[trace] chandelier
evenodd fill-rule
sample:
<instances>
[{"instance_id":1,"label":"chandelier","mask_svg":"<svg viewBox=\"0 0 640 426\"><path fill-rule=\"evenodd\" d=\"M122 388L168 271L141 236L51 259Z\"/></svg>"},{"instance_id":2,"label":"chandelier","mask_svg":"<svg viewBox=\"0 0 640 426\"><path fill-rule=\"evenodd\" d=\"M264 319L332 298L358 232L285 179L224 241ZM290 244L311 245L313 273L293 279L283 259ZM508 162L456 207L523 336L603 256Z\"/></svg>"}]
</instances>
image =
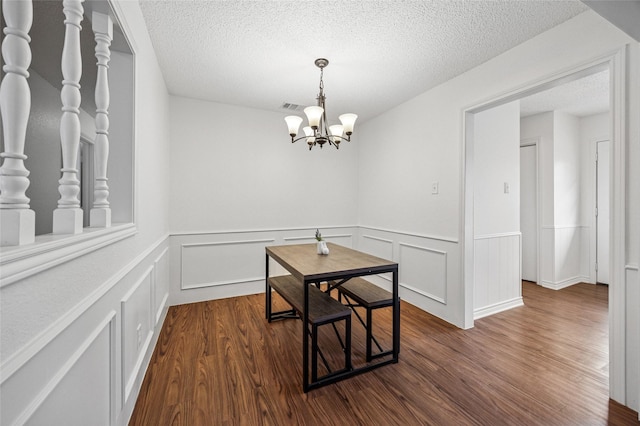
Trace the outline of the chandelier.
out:
<instances>
[{"instance_id":1,"label":"chandelier","mask_svg":"<svg viewBox=\"0 0 640 426\"><path fill-rule=\"evenodd\" d=\"M305 135L298 138L295 138L298 133L299 127L304 118L297 116L289 116L285 117L292 143L306 139L310 151L314 146L319 145L321 149L326 142L338 149L339 145L342 140L350 141L357 115L350 113L340 115L339 119L342 124L328 126L326 116L325 97L324 93L323 72L324 68L328 65L329 61L323 58L315 59L315 65L320 68L320 75L319 92L317 96L317 106L308 106L304 110L309 125L303 128Z\"/></svg>"}]
</instances>

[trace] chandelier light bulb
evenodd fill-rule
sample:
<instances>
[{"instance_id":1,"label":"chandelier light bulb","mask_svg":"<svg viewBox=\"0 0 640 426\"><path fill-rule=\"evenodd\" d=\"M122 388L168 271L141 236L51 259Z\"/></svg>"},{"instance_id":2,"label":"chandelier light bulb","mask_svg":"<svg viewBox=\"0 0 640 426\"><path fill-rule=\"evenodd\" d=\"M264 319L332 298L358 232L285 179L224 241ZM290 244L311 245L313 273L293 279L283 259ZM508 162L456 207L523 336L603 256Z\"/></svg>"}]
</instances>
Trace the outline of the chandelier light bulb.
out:
<instances>
[{"instance_id":1,"label":"chandelier light bulb","mask_svg":"<svg viewBox=\"0 0 640 426\"><path fill-rule=\"evenodd\" d=\"M332 142L337 143L335 144L340 143L340 137L342 136L343 132L343 125L333 125L329 127Z\"/></svg>"},{"instance_id":2,"label":"chandelier light bulb","mask_svg":"<svg viewBox=\"0 0 640 426\"><path fill-rule=\"evenodd\" d=\"M311 127L307 126L306 126L302 128L304 132L307 137L307 143L312 144L315 142L314 131Z\"/></svg>"},{"instance_id":3,"label":"chandelier light bulb","mask_svg":"<svg viewBox=\"0 0 640 426\"><path fill-rule=\"evenodd\" d=\"M306 115L310 126L314 130L318 128L324 111L323 107L317 106L310 106L303 109Z\"/></svg>"},{"instance_id":4,"label":"chandelier light bulb","mask_svg":"<svg viewBox=\"0 0 640 426\"><path fill-rule=\"evenodd\" d=\"M343 125L345 134L349 136L353 133L355 122L358 117L356 114L351 113L347 113L339 116L339 119Z\"/></svg>"},{"instance_id":5,"label":"chandelier light bulb","mask_svg":"<svg viewBox=\"0 0 640 426\"><path fill-rule=\"evenodd\" d=\"M301 117L297 116L286 116L285 120L288 126L290 136L293 138L297 135L299 127L303 120Z\"/></svg>"}]
</instances>

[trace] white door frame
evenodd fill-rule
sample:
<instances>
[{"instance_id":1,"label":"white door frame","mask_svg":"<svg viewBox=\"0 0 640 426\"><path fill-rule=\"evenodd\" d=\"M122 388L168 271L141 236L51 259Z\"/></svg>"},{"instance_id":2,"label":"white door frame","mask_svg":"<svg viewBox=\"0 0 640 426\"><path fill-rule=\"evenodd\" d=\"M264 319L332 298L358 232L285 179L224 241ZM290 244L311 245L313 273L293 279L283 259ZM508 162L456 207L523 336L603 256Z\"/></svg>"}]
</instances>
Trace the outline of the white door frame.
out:
<instances>
[{"instance_id":1,"label":"white door frame","mask_svg":"<svg viewBox=\"0 0 640 426\"><path fill-rule=\"evenodd\" d=\"M593 173L593 196L592 213L590 218L591 228L593 231L590 240L590 251L591 255L589 261L589 275L590 279L594 284L598 282L598 273L595 265L597 264L599 259L597 247L598 237L598 217L594 214L598 204L598 194L597 190L598 178L597 166L598 162L597 156L598 150L598 143L603 142L610 142L608 135L597 138L595 138L591 141L590 152L590 159L591 173Z\"/></svg>"},{"instance_id":2,"label":"white door frame","mask_svg":"<svg viewBox=\"0 0 640 426\"><path fill-rule=\"evenodd\" d=\"M541 201L540 190L541 186L540 177L540 137L535 137L531 138L520 139L520 148L531 146L535 146L535 166L536 178L535 176L536 184L536 264L536 284L540 285L541 281L541 249L540 251L541 243Z\"/></svg>"},{"instance_id":3,"label":"white door frame","mask_svg":"<svg viewBox=\"0 0 640 426\"><path fill-rule=\"evenodd\" d=\"M473 328L474 255L473 250L473 200L474 196L473 177L473 140L474 114L595 73L608 69L610 75L611 187L610 258L609 313L609 359L610 363L609 386L609 394L612 399L624 403L626 394L625 361L626 357L625 326L626 313L625 308L626 293L625 282L625 209L626 205L625 186L626 118L626 67L628 45L618 50L562 72L552 74L489 100L469 107L462 111L463 134L461 152L461 200L462 212L460 220L460 234L463 278L464 304L464 328Z\"/></svg>"}]
</instances>

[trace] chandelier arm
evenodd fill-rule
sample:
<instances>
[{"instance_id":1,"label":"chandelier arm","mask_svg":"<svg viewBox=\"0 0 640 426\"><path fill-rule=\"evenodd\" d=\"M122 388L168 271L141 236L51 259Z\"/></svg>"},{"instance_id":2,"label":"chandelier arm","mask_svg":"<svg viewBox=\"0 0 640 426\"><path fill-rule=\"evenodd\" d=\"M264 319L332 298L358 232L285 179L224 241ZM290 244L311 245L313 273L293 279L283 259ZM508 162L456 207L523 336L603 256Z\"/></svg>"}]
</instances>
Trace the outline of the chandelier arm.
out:
<instances>
[{"instance_id":1,"label":"chandelier arm","mask_svg":"<svg viewBox=\"0 0 640 426\"><path fill-rule=\"evenodd\" d=\"M315 137L313 136L307 136L305 135L294 139L294 137L292 137L291 143L294 143L300 140L305 139L312 137Z\"/></svg>"},{"instance_id":2,"label":"chandelier arm","mask_svg":"<svg viewBox=\"0 0 640 426\"><path fill-rule=\"evenodd\" d=\"M345 141L350 142L350 136L349 136L346 138L342 136L334 135L330 135L330 138L339 138Z\"/></svg>"}]
</instances>

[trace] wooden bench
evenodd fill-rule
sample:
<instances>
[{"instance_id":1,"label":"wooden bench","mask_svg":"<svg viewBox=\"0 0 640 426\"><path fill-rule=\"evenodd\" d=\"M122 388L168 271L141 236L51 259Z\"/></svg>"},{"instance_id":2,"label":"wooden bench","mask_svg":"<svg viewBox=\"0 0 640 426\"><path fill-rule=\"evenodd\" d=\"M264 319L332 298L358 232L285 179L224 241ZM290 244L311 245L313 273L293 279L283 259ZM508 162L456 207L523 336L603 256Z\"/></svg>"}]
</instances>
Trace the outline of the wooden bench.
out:
<instances>
[{"instance_id":1,"label":"wooden bench","mask_svg":"<svg viewBox=\"0 0 640 426\"><path fill-rule=\"evenodd\" d=\"M312 382L318 381L317 372L317 358L319 354L325 366L329 372L328 377L332 373L327 361L318 346L318 327L325 324L332 324L345 354L345 369L335 373L351 370L351 309L322 291L314 285L308 285L308 304L309 308L308 321L311 326ZM290 275L272 277L268 279L269 286L279 294L294 310L271 313L269 321L293 317L302 319L304 306L304 288L302 283ZM335 327L335 322L345 319L345 338L344 343Z\"/></svg>"},{"instance_id":2,"label":"wooden bench","mask_svg":"<svg viewBox=\"0 0 640 426\"><path fill-rule=\"evenodd\" d=\"M342 296L346 296L347 305L351 308L360 306L366 309L366 324L355 309L354 311L358 319L366 329L366 358L368 363L373 359L391 354L393 350L384 351L373 335L373 331L372 310L380 308L393 306L393 298L391 293L368 281L359 277L355 277L336 287L339 292L339 300L342 300ZM376 354L372 354L372 342L374 342L380 352ZM335 286L336 282L331 282L331 287Z\"/></svg>"}]
</instances>

